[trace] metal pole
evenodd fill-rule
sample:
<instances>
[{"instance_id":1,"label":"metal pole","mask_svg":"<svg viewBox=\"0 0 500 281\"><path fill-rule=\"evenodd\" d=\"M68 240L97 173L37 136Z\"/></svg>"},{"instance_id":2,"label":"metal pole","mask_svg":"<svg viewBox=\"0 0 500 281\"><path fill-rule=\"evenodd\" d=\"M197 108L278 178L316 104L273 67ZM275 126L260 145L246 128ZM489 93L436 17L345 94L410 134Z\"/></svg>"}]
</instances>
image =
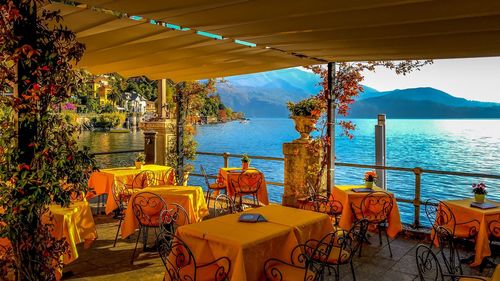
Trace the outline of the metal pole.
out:
<instances>
[{"instance_id":1,"label":"metal pole","mask_svg":"<svg viewBox=\"0 0 500 281\"><path fill-rule=\"evenodd\" d=\"M327 153L327 195L330 196L332 188L335 184L335 122L336 124L335 115L335 110L336 110L334 102L333 87L335 76L335 63L329 61L327 72L328 85L327 108L327 136L330 140L328 144Z\"/></svg>"},{"instance_id":2,"label":"metal pole","mask_svg":"<svg viewBox=\"0 0 500 281\"><path fill-rule=\"evenodd\" d=\"M415 175L415 195L413 203L414 207L414 227L417 228L420 226L420 214L421 186L421 180L422 168L418 167L417 167L413 169L413 171Z\"/></svg>"},{"instance_id":3,"label":"metal pole","mask_svg":"<svg viewBox=\"0 0 500 281\"><path fill-rule=\"evenodd\" d=\"M378 114L378 122L375 128L375 164L378 166L386 166L386 145L385 126L386 114ZM377 182L377 186L387 190L386 183L386 169L377 169L376 172L378 176Z\"/></svg>"}]
</instances>

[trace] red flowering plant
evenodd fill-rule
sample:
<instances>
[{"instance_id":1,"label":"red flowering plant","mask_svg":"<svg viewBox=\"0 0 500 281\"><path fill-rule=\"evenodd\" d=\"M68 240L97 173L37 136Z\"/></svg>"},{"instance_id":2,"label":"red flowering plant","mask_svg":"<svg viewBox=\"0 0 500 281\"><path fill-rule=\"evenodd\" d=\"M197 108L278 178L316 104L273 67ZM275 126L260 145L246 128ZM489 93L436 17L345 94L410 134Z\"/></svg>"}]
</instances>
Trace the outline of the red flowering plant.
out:
<instances>
[{"instance_id":1,"label":"red flowering plant","mask_svg":"<svg viewBox=\"0 0 500 281\"><path fill-rule=\"evenodd\" d=\"M95 162L88 152L88 148L80 149L76 141L77 128L65 120L64 116L59 112L61 105L67 102L79 82L79 74L73 68L83 54L84 46L75 41L75 34L63 27L59 13L45 10L43 0L2 0L0 4L0 93L13 92L12 96L0 95L0 124L2 128L0 137L0 237L10 240L9 253L12 253L7 261L0 256L2 267L12 268L17 280L56 280L56 271L62 268L62 255L67 252L68 244L64 239L58 239L52 236L53 224L49 208L49 204L57 204L64 207L70 204L72 194L80 194L88 190L87 183L90 174L95 168Z\"/></svg>"},{"instance_id":2,"label":"red flowering plant","mask_svg":"<svg viewBox=\"0 0 500 281\"><path fill-rule=\"evenodd\" d=\"M367 182L374 182L374 181L377 177L377 175L375 171L367 171L364 176L364 180Z\"/></svg>"},{"instance_id":3,"label":"red flowering plant","mask_svg":"<svg viewBox=\"0 0 500 281\"><path fill-rule=\"evenodd\" d=\"M475 194L483 195L487 194L486 185L486 184L481 182L476 184L477 183L472 184L472 192Z\"/></svg>"}]
</instances>

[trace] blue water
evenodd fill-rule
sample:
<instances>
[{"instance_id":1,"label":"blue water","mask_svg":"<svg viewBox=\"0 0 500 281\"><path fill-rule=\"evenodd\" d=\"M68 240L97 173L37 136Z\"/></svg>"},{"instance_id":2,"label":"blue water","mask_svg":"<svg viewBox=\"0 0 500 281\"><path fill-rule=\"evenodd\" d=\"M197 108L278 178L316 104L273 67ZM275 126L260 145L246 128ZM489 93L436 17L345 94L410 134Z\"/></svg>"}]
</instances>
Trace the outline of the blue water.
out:
<instances>
[{"instance_id":1,"label":"blue water","mask_svg":"<svg viewBox=\"0 0 500 281\"><path fill-rule=\"evenodd\" d=\"M388 119L386 125L387 149L387 166L414 168L418 166L427 169L494 174L500 175L500 120L394 120ZM282 157L282 144L298 137L290 119L253 119L247 124L233 122L222 124L198 126L196 139L199 143L199 151L242 154ZM500 180L464 177L422 174L422 200L429 198L449 199L471 197L471 183L485 181L489 191L488 198L500 201ZM338 162L366 164L374 164L375 158L374 127L376 119L359 119L354 121L357 126L353 139L338 135L335 144ZM143 146L142 133L128 134L114 134L92 133L82 136L82 142L92 144L94 151L139 148ZM401 198L413 199L415 180L414 173L387 171L387 185L389 190ZM253 159L251 165L263 171L267 181L283 182L283 161L264 161ZM336 184L363 184L363 173L369 169L336 167ZM203 164L210 174L215 174L223 164L223 157L199 156L194 164ZM403 221L409 223L413 222L413 205L404 203L398 203ZM269 199L280 203L283 190L280 186L268 186ZM190 184L204 185L200 178L191 177ZM230 166L241 166L241 161L233 157L230 161ZM105 149L99 149L103 143Z\"/></svg>"}]
</instances>

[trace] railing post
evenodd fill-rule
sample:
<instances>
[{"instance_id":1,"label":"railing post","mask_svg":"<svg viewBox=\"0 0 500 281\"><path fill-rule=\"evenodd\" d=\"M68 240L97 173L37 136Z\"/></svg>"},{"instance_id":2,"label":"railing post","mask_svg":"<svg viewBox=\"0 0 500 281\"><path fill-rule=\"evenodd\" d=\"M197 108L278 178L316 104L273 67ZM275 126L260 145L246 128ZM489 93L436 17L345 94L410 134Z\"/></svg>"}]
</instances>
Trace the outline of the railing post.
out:
<instances>
[{"instance_id":1,"label":"railing post","mask_svg":"<svg viewBox=\"0 0 500 281\"><path fill-rule=\"evenodd\" d=\"M418 167L414 167L413 171L415 175L415 195L413 203L414 207L414 227L417 228L420 226L420 208L421 202L420 204L421 198L421 180L422 168Z\"/></svg>"},{"instance_id":2,"label":"railing post","mask_svg":"<svg viewBox=\"0 0 500 281\"><path fill-rule=\"evenodd\" d=\"M224 166L225 168L229 167L229 157L230 153L226 152L223 153L224 162Z\"/></svg>"}]
</instances>

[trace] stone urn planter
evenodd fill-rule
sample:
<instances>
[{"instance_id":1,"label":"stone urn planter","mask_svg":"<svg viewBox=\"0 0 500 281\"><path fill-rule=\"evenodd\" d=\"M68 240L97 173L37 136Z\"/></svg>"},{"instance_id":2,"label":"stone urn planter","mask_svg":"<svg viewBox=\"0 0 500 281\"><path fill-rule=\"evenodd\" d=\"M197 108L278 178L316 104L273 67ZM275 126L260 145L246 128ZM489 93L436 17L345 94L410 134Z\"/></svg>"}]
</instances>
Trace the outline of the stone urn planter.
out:
<instances>
[{"instance_id":1,"label":"stone urn planter","mask_svg":"<svg viewBox=\"0 0 500 281\"><path fill-rule=\"evenodd\" d=\"M301 142L299 143L309 142L311 138L310 133L314 130L315 130L318 119L317 117L307 116L292 116L291 118L294 120L295 126L296 131L300 133L300 138L299 138L293 141L296 142Z\"/></svg>"}]
</instances>

